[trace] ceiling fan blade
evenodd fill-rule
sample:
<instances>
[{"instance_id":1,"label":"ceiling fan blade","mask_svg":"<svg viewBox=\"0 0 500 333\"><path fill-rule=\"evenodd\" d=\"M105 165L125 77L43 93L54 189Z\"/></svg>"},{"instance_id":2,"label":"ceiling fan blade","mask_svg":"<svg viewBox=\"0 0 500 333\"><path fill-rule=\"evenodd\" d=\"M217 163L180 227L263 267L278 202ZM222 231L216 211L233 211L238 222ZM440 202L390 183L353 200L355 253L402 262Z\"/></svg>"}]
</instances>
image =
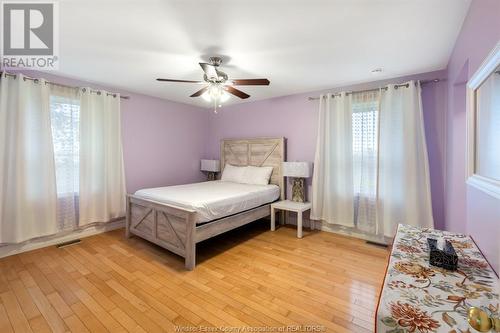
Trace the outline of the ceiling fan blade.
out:
<instances>
[{"instance_id":1,"label":"ceiling fan blade","mask_svg":"<svg viewBox=\"0 0 500 333\"><path fill-rule=\"evenodd\" d=\"M224 90L225 90L230 93L242 99L246 99L247 98L251 96L247 94L242 91L235 88L231 86L224 86Z\"/></svg>"},{"instance_id":2,"label":"ceiling fan blade","mask_svg":"<svg viewBox=\"0 0 500 333\"><path fill-rule=\"evenodd\" d=\"M203 88L192 94L190 97L196 97L200 96L204 93L209 89L209 86L207 86Z\"/></svg>"},{"instance_id":3,"label":"ceiling fan blade","mask_svg":"<svg viewBox=\"0 0 500 333\"><path fill-rule=\"evenodd\" d=\"M172 82L189 83L196 83L200 84L205 82L204 81L200 81L184 80L170 79L158 78L155 80L165 82Z\"/></svg>"},{"instance_id":4,"label":"ceiling fan blade","mask_svg":"<svg viewBox=\"0 0 500 333\"><path fill-rule=\"evenodd\" d=\"M270 83L271 82L267 79L233 79L229 81L231 81L233 85L269 85Z\"/></svg>"},{"instance_id":5,"label":"ceiling fan blade","mask_svg":"<svg viewBox=\"0 0 500 333\"><path fill-rule=\"evenodd\" d=\"M208 79L218 79L219 75L219 74L215 66L211 64L205 63L199 63L199 64L205 73Z\"/></svg>"}]
</instances>

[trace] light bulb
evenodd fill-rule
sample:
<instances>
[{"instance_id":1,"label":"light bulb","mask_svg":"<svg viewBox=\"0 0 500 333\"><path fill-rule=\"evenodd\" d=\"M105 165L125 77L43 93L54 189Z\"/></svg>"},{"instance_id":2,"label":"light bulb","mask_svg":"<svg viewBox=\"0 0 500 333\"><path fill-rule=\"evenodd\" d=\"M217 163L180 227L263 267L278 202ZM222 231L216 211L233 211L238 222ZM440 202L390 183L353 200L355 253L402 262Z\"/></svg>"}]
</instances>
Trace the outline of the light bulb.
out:
<instances>
[{"instance_id":1,"label":"light bulb","mask_svg":"<svg viewBox=\"0 0 500 333\"><path fill-rule=\"evenodd\" d=\"M221 104L229 99L230 95L225 91L223 90L223 86L220 84L211 84L208 88L206 92L201 95L204 100L208 102L210 102L214 104L214 111L215 111L217 107L221 107Z\"/></svg>"},{"instance_id":2,"label":"light bulb","mask_svg":"<svg viewBox=\"0 0 500 333\"><path fill-rule=\"evenodd\" d=\"M222 102L222 103L227 101L229 98L230 97L228 93L224 91L223 91L220 98L220 102Z\"/></svg>"},{"instance_id":3,"label":"light bulb","mask_svg":"<svg viewBox=\"0 0 500 333\"><path fill-rule=\"evenodd\" d=\"M208 102L212 101L211 100L211 98L209 93L208 91L206 92L201 95L204 100Z\"/></svg>"}]
</instances>

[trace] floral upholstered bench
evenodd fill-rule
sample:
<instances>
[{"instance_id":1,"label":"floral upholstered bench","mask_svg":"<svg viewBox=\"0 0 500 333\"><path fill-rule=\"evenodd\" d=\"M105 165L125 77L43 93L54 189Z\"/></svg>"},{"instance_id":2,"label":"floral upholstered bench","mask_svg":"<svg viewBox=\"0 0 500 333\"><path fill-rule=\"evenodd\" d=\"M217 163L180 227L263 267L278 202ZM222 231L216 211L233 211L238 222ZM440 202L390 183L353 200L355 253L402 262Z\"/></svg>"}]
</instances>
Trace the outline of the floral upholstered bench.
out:
<instances>
[{"instance_id":1,"label":"floral upholstered bench","mask_svg":"<svg viewBox=\"0 0 500 333\"><path fill-rule=\"evenodd\" d=\"M474 332L469 327L467 320L467 313L470 306L479 307L491 316L499 316L499 287L498 278L474 242L469 236L430 229L423 229L399 224L377 308L375 328L377 332L401 333L406 332L456 332ZM427 238L438 238L443 237L451 242L459 258L458 269L454 271L450 271L429 265Z\"/></svg>"}]
</instances>

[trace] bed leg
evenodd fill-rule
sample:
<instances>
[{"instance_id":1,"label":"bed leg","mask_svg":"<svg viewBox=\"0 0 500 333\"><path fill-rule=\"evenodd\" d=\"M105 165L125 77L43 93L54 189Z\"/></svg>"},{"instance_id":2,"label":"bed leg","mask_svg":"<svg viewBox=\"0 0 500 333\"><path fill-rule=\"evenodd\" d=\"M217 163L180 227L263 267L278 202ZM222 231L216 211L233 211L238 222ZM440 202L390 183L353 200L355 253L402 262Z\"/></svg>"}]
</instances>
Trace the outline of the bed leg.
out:
<instances>
[{"instance_id":1,"label":"bed leg","mask_svg":"<svg viewBox=\"0 0 500 333\"><path fill-rule=\"evenodd\" d=\"M196 243L195 239L196 225L194 218L194 214L189 214L186 222L187 228L186 236L185 253L185 268L190 271L194 269L196 262Z\"/></svg>"},{"instance_id":2,"label":"bed leg","mask_svg":"<svg viewBox=\"0 0 500 333\"><path fill-rule=\"evenodd\" d=\"M128 195L126 197L126 208L125 229L125 236L126 238L130 238L131 237L130 228L131 219L130 218L131 214L130 209L131 209L130 204L130 199Z\"/></svg>"},{"instance_id":3,"label":"bed leg","mask_svg":"<svg viewBox=\"0 0 500 333\"><path fill-rule=\"evenodd\" d=\"M276 229L276 225L275 210L271 204L271 231L275 231Z\"/></svg>"},{"instance_id":4,"label":"bed leg","mask_svg":"<svg viewBox=\"0 0 500 333\"><path fill-rule=\"evenodd\" d=\"M195 264L195 245L193 248L189 250L187 249L186 253L185 262L185 268L190 271L194 270Z\"/></svg>"}]
</instances>

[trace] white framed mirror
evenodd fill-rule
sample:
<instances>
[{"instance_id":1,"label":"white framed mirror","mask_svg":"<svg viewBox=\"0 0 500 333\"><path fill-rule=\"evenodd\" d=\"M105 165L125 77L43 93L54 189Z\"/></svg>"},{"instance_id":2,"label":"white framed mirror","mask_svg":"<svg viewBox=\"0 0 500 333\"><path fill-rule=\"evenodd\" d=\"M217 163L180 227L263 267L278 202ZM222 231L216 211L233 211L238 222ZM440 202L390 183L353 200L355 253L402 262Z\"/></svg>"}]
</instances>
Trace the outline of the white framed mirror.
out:
<instances>
[{"instance_id":1,"label":"white framed mirror","mask_svg":"<svg viewBox=\"0 0 500 333\"><path fill-rule=\"evenodd\" d=\"M468 147L467 158L467 184L475 187L495 197L500 199L500 42L499 42L467 84L467 143Z\"/></svg>"}]
</instances>

